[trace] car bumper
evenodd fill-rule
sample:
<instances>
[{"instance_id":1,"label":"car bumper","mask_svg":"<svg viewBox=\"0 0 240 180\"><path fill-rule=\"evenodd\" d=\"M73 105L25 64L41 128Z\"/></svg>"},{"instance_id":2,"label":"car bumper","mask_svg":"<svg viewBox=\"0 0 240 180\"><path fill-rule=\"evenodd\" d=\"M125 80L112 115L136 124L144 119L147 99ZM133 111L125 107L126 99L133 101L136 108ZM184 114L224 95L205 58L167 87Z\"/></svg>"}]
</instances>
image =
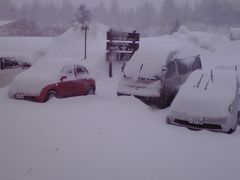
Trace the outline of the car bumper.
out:
<instances>
[{"instance_id":1,"label":"car bumper","mask_svg":"<svg viewBox=\"0 0 240 180\"><path fill-rule=\"evenodd\" d=\"M228 119L227 117L221 118L201 118L204 119L200 122L197 121L193 121L191 120L197 117L193 117L173 116L168 116L167 119L167 123L170 124L181 126L193 129L205 129L213 131L224 132L228 132L231 127L227 121L228 121Z\"/></svg>"}]
</instances>

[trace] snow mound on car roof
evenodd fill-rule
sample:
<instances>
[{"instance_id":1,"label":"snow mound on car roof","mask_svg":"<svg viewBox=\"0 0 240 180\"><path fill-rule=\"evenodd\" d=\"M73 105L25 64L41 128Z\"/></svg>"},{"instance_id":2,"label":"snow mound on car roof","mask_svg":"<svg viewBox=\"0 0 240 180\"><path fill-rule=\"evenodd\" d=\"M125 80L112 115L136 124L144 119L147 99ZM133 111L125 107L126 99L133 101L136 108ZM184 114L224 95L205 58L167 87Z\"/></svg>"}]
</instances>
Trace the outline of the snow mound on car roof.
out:
<instances>
[{"instance_id":1,"label":"snow mound on car roof","mask_svg":"<svg viewBox=\"0 0 240 180\"><path fill-rule=\"evenodd\" d=\"M184 85L180 89L177 95L171 105L170 110L174 112L179 112L187 115L199 117L225 117L229 115L229 107L232 103L236 97L237 89L237 73L233 71L229 70L216 70L212 72L212 77L210 71L197 70L191 74Z\"/></svg>"},{"instance_id":2,"label":"snow mound on car roof","mask_svg":"<svg viewBox=\"0 0 240 180\"><path fill-rule=\"evenodd\" d=\"M214 49L212 42L215 38L213 34L198 32L193 32L189 31L186 27L182 27L178 32L172 35L167 35L151 38L144 38L144 43L140 43L140 47L138 51L134 55L131 60L127 64L125 71L126 75L133 77L138 77L141 65L143 64L143 69L142 67L141 75L145 77L151 77L157 74L161 73L162 64L166 64L166 61L176 58L182 58L194 56L199 54L203 51L213 51Z\"/></svg>"}]
</instances>

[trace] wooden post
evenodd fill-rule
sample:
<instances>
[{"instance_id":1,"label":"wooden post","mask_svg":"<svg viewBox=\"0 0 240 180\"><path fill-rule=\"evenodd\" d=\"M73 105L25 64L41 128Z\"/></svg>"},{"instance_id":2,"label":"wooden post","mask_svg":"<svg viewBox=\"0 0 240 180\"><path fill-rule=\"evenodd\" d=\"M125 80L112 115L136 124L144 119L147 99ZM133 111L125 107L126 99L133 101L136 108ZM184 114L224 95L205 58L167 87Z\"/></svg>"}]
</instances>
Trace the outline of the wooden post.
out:
<instances>
[{"instance_id":1,"label":"wooden post","mask_svg":"<svg viewBox=\"0 0 240 180\"><path fill-rule=\"evenodd\" d=\"M109 60L108 58L109 64L109 76L111 79L112 75L112 63L113 59L112 61L113 57L113 50L114 49L110 48L109 53ZM111 41L110 40L110 42L111 42Z\"/></svg>"},{"instance_id":2,"label":"wooden post","mask_svg":"<svg viewBox=\"0 0 240 180\"><path fill-rule=\"evenodd\" d=\"M87 28L83 29L85 30L85 44L84 49L85 47L84 52L84 58L86 61L87 55L86 57L87 52L86 48L87 50Z\"/></svg>"}]
</instances>

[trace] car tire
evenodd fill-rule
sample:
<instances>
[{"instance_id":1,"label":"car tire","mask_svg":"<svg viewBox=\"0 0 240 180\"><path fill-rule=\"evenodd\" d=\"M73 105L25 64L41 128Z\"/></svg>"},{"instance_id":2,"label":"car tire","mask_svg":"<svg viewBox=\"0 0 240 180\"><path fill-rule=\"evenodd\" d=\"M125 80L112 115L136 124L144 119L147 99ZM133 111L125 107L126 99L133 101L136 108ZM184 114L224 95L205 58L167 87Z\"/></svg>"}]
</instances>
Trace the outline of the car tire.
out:
<instances>
[{"instance_id":1,"label":"car tire","mask_svg":"<svg viewBox=\"0 0 240 180\"><path fill-rule=\"evenodd\" d=\"M46 101L50 100L50 99L58 97L57 96L57 92L55 91L49 91L47 94Z\"/></svg>"},{"instance_id":2,"label":"car tire","mask_svg":"<svg viewBox=\"0 0 240 180\"><path fill-rule=\"evenodd\" d=\"M237 124L238 126L238 122L237 120L235 126L228 131L227 134L231 134L235 132L236 130Z\"/></svg>"},{"instance_id":3,"label":"car tire","mask_svg":"<svg viewBox=\"0 0 240 180\"><path fill-rule=\"evenodd\" d=\"M94 95L95 93L95 87L91 86L88 90L86 94L87 95Z\"/></svg>"},{"instance_id":4,"label":"car tire","mask_svg":"<svg viewBox=\"0 0 240 180\"><path fill-rule=\"evenodd\" d=\"M240 112L239 110L237 117L238 124L240 125Z\"/></svg>"},{"instance_id":5,"label":"car tire","mask_svg":"<svg viewBox=\"0 0 240 180\"><path fill-rule=\"evenodd\" d=\"M194 131L201 131L202 129L197 128L187 127L189 130Z\"/></svg>"},{"instance_id":6,"label":"car tire","mask_svg":"<svg viewBox=\"0 0 240 180\"><path fill-rule=\"evenodd\" d=\"M117 96L124 96L124 94L123 93L117 92Z\"/></svg>"}]
</instances>

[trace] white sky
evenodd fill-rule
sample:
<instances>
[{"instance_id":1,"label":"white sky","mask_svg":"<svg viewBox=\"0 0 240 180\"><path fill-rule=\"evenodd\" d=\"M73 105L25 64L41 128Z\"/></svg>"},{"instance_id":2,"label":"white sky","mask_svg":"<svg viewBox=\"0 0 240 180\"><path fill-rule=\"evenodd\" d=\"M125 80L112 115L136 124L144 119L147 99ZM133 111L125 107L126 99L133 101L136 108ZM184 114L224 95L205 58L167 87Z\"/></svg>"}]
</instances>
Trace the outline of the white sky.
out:
<instances>
[{"instance_id":1,"label":"white sky","mask_svg":"<svg viewBox=\"0 0 240 180\"><path fill-rule=\"evenodd\" d=\"M129 8L127 7L133 8L137 6L146 1L153 2L156 7L160 5L163 0L116 0L118 1L120 6L124 8ZM94 6L100 3L100 2L104 2L107 5L109 5L112 0L71 0L74 4L78 5L83 3L89 6ZM56 4L60 4L65 0L37 0L40 2L46 2L44 3L54 2ZM10 0L13 2L17 4L17 5L21 5L24 2L31 2L35 0ZM183 3L187 1L191 3L193 3L197 0L174 0L178 3Z\"/></svg>"}]
</instances>

